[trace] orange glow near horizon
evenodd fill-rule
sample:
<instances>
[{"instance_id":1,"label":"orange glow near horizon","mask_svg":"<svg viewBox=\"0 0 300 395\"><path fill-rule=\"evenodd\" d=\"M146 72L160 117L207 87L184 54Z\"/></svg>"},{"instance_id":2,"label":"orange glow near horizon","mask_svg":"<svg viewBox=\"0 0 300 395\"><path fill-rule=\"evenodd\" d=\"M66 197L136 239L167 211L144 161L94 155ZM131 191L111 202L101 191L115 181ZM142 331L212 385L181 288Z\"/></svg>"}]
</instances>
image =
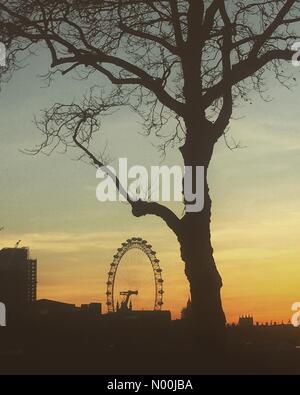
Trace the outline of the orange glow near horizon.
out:
<instances>
[{"instance_id":1,"label":"orange glow near horizon","mask_svg":"<svg viewBox=\"0 0 300 395\"><path fill-rule=\"evenodd\" d=\"M253 231L250 226L242 232L238 229L230 231L230 238L235 239L235 246L230 245L227 232L221 232L213 225L213 242L215 247L214 254L223 279L222 300L228 323L237 322L240 315L251 314L256 322L288 322L291 316L291 305L300 299L299 287L300 279L297 254L284 250L284 242L273 247L263 248L259 242L253 247L251 237ZM120 245L126 238L118 233L107 234L103 232L98 234L49 234L45 235L29 234L25 236L31 252L31 256L38 259L38 298L52 299L71 303L80 304L98 301L102 302L102 310L106 313L105 297L107 273L112 256ZM189 296L188 284L183 272L184 266L180 259L177 241L170 231L162 231L161 236L157 233L148 232L146 239L152 244L161 262L165 284L165 309L171 310L173 319L180 318L180 314ZM146 258L138 257L141 264L139 269L138 262L130 263L126 258L120 267L119 277L117 274L116 289L127 288L134 284L142 296L132 298L133 306L138 309L150 309L153 302L153 274ZM282 229L275 227L269 236L274 240L280 236ZM11 245L15 237L4 241L6 245ZM135 276L136 283L128 281ZM257 230L256 235L259 241L260 234Z\"/></svg>"}]
</instances>

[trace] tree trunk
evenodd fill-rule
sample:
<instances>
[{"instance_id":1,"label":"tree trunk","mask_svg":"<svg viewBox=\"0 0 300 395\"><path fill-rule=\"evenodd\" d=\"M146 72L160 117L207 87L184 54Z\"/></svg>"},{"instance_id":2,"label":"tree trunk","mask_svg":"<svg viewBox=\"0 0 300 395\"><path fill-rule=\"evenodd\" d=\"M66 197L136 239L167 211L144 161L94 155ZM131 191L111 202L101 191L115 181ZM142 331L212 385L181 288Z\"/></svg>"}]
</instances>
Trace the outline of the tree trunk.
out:
<instances>
[{"instance_id":1,"label":"tree trunk","mask_svg":"<svg viewBox=\"0 0 300 395\"><path fill-rule=\"evenodd\" d=\"M194 335L201 340L201 338L206 342L213 343L219 339L221 342L224 335L225 317L222 307L220 292L222 285L222 281L215 264L211 243L210 230L210 203L209 196L206 194L206 201L204 210L200 213L187 213L184 218L181 227L180 241L182 259L185 263L185 273L188 279L190 285L191 301L191 317L195 331Z\"/></svg>"},{"instance_id":2,"label":"tree trunk","mask_svg":"<svg viewBox=\"0 0 300 395\"><path fill-rule=\"evenodd\" d=\"M211 202L207 180L207 170L212 154L215 141L212 137L212 124L208 123L202 124L200 129L206 128L206 130L199 130L198 131L196 140L188 137L184 145L181 149L185 166L204 166L205 170L204 201L204 209L200 212L196 212L186 213L184 217L181 221L180 232L178 237L181 248L181 254L182 258L185 263L185 272L190 285L191 301L191 319L193 335L197 344L203 348L205 344L209 352L214 348L218 349L224 346L225 325L226 321L222 306L220 293L222 285L222 280L215 263L213 255L213 249L211 243L210 225L211 219ZM190 132L186 136L193 136ZM202 138L204 134L209 137Z\"/></svg>"}]
</instances>

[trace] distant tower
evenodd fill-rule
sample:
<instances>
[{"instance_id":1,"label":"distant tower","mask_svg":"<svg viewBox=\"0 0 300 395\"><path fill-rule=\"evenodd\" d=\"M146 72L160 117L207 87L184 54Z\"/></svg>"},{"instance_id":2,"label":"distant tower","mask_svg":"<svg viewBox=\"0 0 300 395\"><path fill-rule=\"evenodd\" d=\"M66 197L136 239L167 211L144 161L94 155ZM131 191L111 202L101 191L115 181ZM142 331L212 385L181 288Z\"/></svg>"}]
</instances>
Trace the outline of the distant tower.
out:
<instances>
[{"instance_id":1,"label":"distant tower","mask_svg":"<svg viewBox=\"0 0 300 395\"><path fill-rule=\"evenodd\" d=\"M138 295L138 291L137 290L135 291L129 290L127 291L121 291L120 294L121 295L123 296L123 300L121 301L121 305L119 310L123 312L127 312L132 310L132 304L130 298L133 295Z\"/></svg>"},{"instance_id":2,"label":"distant tower","mask_svg":"<svg viewBox=\"0 0 300 395\"><path fill-rule=\"evenodd\" d=\"M189 297L187 304L187 306L182 309L181 314L181 319L186 319L190 317L191 313L191 301Z\"/></svg>"},{"instance_id":3,"label":"distant tower","mask_svg":"<svg viewBox=\"0 0 300 395\"><path fill-rule=\"evenodd\" d=\"M238 325L241 327L246 328L250 328L254 326L254 320L252 316L248 315L246 316L240 316L239 319Z\"/></svg>"}]
</instances>

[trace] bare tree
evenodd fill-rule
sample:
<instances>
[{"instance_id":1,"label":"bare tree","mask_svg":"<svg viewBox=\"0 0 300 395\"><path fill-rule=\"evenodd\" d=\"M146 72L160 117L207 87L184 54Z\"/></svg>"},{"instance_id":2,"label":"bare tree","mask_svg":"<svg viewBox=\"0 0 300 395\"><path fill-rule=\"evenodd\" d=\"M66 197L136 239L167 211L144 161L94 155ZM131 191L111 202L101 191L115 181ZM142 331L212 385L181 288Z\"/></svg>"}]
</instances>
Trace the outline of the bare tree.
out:
<instances>
[{"instance_id":1,"label":"bare tree","mask_svg":"<svg viewBox=\"0 0 300 395\"><path fill-rule=\"evenodd\" d=\"M22 66L19 53L31 54L40 42L48 48L52 60L49 81L58 70L65 75L76 69L82 78L88 78L90 74L100 73L108 79L110 90L97 97L93 96L83 99L82 103L56 104L45 112L43 120L37 123L46 138L40 149L54 149L60 145L77 147L98 166L102 166L101 157L92 152L91 145L95 133L99 130L101 115L113 108L127 104L144 117L148 132L158 133L170 118L178 121L173 135L165 142L164 147L173 142L180 143L180 149L185 166L204 166L206 176L215 143L224 134L232 116L234 103L243 100L249 100L249 93L254 90L263 96L265 76L272 72L280 83L287 84L290 77L283 72L282 61L291 60L295 52L291 50L292 44L298 39L297 24L300 20L300 2L295 0L268 0L243 2L230 0L64 0L1 0L0 5L0 39L8 47L8 67L1 79L9 77L10 73ZM192 306L192 321L196 332L205 339L214 342L224 334L225 321L220 294L222 281L215 264L210 234L211 204L208 185L205 180L205 205L202 212L194 213L186 212L180 219L168 208L156 202L133 201L128 197L134 215L138 217L151 214L160 217L176 235L180 244L182 257L190 287Z\"/></svg>"}]
</instances>

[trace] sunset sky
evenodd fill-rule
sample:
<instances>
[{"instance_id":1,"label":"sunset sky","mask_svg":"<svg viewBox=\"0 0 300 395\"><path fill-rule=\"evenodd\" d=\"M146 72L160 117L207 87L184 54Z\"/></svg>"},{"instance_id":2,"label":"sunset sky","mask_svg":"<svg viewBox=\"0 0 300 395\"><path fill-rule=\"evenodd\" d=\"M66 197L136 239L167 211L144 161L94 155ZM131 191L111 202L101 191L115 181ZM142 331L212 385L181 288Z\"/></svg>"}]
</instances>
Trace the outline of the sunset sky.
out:
<instances>
[{"instance_id":1,"label":"sunset sky","mask_svg":"<svg viewBox=\"0 0 300 395\"><path fill-rule=\"evenodd\" d=\"M0 248L12 246L21 238L21 246L29 246L32 258L38 258L38 297L80 304L95 301L101 301L105 312L105 283L112 256L123 241L132 236L141 236L152 244L161 262L165 284L165 309L170 309L175 319L188 299L188 288L176 238L158 218L148 217L138 219L133 217L127 203L99 203L95 194L97 183L95 168L74 160L79 152L71 151L65 155L58 154L31 156L24 155L20 150L33 147L41 141L41 135L33 123L33 116L57 101L68 102L80 97L93 84L105 85L107 81L96 74L89 83L58 75L50 88L45 88L45 84L37 75L46 73L49 60L41 50L37 57L32 58L28 67L18 72L10 83L3 86L0 95L0 225L5 227L0 234ZM227 148L222 138L217 145L209 174L210 189L213 203L212 234L215 258L223 279L223 303L228 322L236 321L241 314L253 314L255 321L289 321L291 314L291 305L300 299L300 126L298 122L300 86L295 86L291 92L269 79L270 94L274 101L266 103L254 95L253 104L241 105L236 110L236 120L232 121L229 133L243 148L231 151ZM131 164L159 165L160 157L155 145L159 141L141 135L142 126L137 116L125 109L103 120L103 132L100 143L107 144L112 163L116 165L118 157L128 157ZM149 292L148 276L152 273L142 266L137 276L140 280L139 290L143 295L143 288ZM181 164L179 151L169 152L163 164ZM182 208L178 205L174 207L180 215ZM123 275L126 279L126 268L122 266Z\"/></svg>"}]
</instances>

